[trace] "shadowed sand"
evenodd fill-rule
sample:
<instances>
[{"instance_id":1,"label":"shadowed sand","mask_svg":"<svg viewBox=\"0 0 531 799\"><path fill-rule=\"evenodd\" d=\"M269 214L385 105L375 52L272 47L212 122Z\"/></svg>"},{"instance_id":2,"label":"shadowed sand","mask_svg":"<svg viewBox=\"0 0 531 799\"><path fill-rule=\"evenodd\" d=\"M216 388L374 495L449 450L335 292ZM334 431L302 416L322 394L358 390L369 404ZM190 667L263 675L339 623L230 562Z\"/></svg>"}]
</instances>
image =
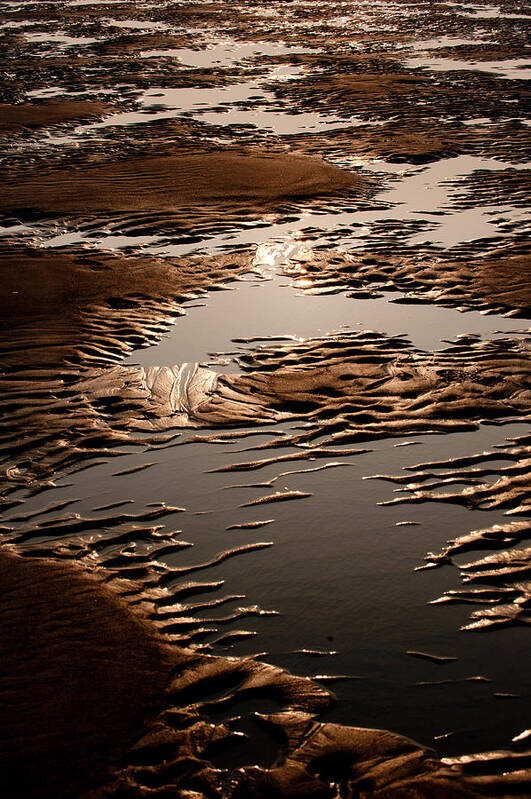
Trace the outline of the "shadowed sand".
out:
<instances>
[{"instance_id":1,"label":"shadowed sand","mask_svg":"<svg viewBox=\"0 0 531 799\"><path fill-rule=\"evenodd\" d=\"M9 211L25 208L54 213L95 211L168 210L184 206L232 202L261 205L280 198L307 197L363 187L364 182L354 174L309 157L279 154L225 150L221 151L159 157L140 157L51 171L4 175L5 183L0 200L0 210Z\"/></svg>"},{"instance_id":2,"label":"shadowed sand","mask_svg":"<svg viewBox=\"0 0 531 799\"><path fill-rule=\"evenodd\" d=\"M51 102L40 104L22 104L16 105L0 104L0 135L10 133L21 128L38 128L70 121L89 119L103 116L107 110L106 106L100 102L82 101L62 101L60 102Z\"/></svg>"},{"instance_id":3,"label":"shadowed sand","mask_svg":"<svg viewBox=\"0 0 531 799\"><path fill-rule=\"evenodd\" d=\"M129 609L116 593L106 589L99 582L71 566L44 560L27 560L4 550L0 555L0 580L2 587L2 613L0 619L1 676L0 753L2 792L4 796L57 797L69 796L99 779L126 746L132 742L163 691L171 662L155 631Z\"/></svg>"}]
</instances>

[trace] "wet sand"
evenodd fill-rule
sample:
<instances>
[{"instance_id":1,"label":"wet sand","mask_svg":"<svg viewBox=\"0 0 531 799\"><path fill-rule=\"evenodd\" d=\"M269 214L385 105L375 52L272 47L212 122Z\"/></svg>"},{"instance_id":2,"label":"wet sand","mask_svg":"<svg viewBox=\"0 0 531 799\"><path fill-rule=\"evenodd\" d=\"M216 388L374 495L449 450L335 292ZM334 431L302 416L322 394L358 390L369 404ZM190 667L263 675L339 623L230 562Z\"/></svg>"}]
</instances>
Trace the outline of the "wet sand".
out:
<instances>
[{"instance_id":1,"label":"wet sand","mask_svg":"<svg viewBox=\"0 0 531 799\"><path fill-rule=\"evenodd\" d=\"M160 704L171 662L167 649L157 638L156 631L132 611L128 604L99 580L72 566L47 560L21 558L4 548L0 556L3 607L1 616L2 680L3 707L0 728L0 751L3 791L6 796L75 796L100 780L131 744Z\"/></svg>"},{"instance_id":2,"label":"wet sand","mask_svg":"<svg viewBox=\"0 0 531 799\"><path fill-rule=\"evenodd\" d=\"M0 105L0 132L4 135L18 129L37 128L73 121L80 121L103 116L107 110L103 104L96 102L57 102L53 103L34 104Z\"/></svg>"},{"instance_id":3,"label":"wet sand","mask_svg":"<svg viewBox=\"0 0 531 799\"><path fill-rule=\"evenodd\" d=\"M283 712L255 718L276 736L283 735L285 742L275 767L266 772L255 768L240 770L223 789L226 796L299 796L302 790L327 792L328 772L338 763L352 791L358 784L371 785L372 796L425 795L472 797L489 795L499 781L466 778L457 766L443 764L434 753L403 737L382 731L318 723L313 716L331 701L323 688L252 660L229 661L198 655L169 646L141 612L130 610L131 588L118 584L128 601L102 581L68 565L47 560L21 558L4 550L0 559L1 578L5 596L1 635L5 673L2 688L9 709L2 712L1 736L4 788L12 797L101 796L143 795L155 785L159 792L196 790L200 793L219 790L225 781L221 771L209 767L204 757L234 737L229 726L208 724L201 716L244 697L271 695L283 708ZM152 591L152 599L165 607L165 593ZM222 690L219 698L203 702L199 696ZM509 795L520 795L519 780ZM20 603L25 607L23 626L20 622Z\"/></svg>"},{"instance_id":4,"label":"wet sand","mask_svg":"<svg viewBox=\"0 0 531 799\"><path fill-rule=\"evenodd\" d=\"M315 196L359 187L363 183L350 173L325 164L316 159L279 154L232 153L224 151L193 154L173 157L126 160L109 164L89 165L82 169L63 170L43 175L41 171L33 177L29 173L5 175L0 210L16 214L18 209L29 209L48 213L104 211L170 210L184 206L212 204L265 205L281 198Z\"/></svg>"}]
</instances>

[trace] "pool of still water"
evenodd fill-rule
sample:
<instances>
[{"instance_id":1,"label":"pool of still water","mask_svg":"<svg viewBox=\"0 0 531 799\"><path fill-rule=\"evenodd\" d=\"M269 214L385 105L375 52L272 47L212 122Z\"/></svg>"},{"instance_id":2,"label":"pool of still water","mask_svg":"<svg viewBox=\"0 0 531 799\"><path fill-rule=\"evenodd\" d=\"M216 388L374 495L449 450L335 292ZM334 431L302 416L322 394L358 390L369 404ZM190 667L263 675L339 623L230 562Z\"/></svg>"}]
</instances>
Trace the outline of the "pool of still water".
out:
<instances>
[{"instance_id":1,"label":"pool of still water","mask_svg":"<svg viewBox=\"0 0 531 799\"><path fill-rule=\"evenodd\" d=\"M342 675L329 685L340 700L327 718L349 724L390 729L434 745L440 751L449 754L501 747L526 728L531 682L525 655L528 643L520 628L507 628L484 633L460 632L474 606L428 604L461 584L456 567L414 572L428 551L439 551L448 539L505 520L502 512L472 512L460 506L434 504L383 506L377 504L393 498L393 484L363 478L380 473L394 474L415 463L485 450L526 429L521 423L502 426L483 425L478 431L368 442L368 453L312 462L305 460L270 465L253 472L220 473L210 471L230 463L255 458L258 454L240 450L265 441L263 432L226 446L198 442L151 452L124 450L123 456L62 479L53 491L53 501L82 497L73 509L82 515L105 516L94 509L104 504L134 499L125 511L137 513L156 500L187 509L164 520L168 530L182 530L180 538L194 545L167 558L171 566L201 565L226 549L256 542L271 542L271 547L243 554L191 575L197 580L225 582L214 595L246 595L212 611L191 613L205 619L227 615L238 606L257 605L280 615L244 618L209 635L214 653L234 656L261 653L264 659L305 676ZM251 500L284 489L306 491L311 497L260 507L240 507ZM220 635L233 628L257 634L230 647L214 643ZM442 665L408 656L408 649L457 658ZM226 529L232 525L272 519L272 523L259 529ZM42 506L42 496L26 500L24 512ZM335 652L315 658L296 651L305 649ZM331 463L338 464L315 472L286 473ZM115 474L143 464L154 464L140 473ZM232 709L230 714L262 709L256 704ZM450 680L446 685L421 686L416 683ZM477 552L458 556L460 562L476 559ZM246 486L276 479L271 486ZM472 676L483 676L483 681L467 681ZM262 450L258 458L275 453ZM395 526L407 520L416 525Z\"/></svg>"},{"instance_id":2,"label":"pool of still water","mask_svg":"<svg viewBox=\"0 0 531 799\"><path fill-rule=\"evenodd\" d=\"M447 754L502 746L525 728L531 684L525 662L526 641L521 629L502 629L486 633L460 632L474 606L428 604L448 590L461 586L456 567L414 572L428 551L439 551L448 539L504 520L503 512L474 512L452 504L382 506L377 503L393 498L393 484L363 478L380 473L394 474L415 463L487 450L526 429L521 423L500 426L484 425L472 432L381 440L364 445L371 452L322 460L272 464L253 472L218 473L211 470L230 463L273 455L279 451L241 452L265 440L261 431L230 445L191 443L154 452L125 448L121 457L64 478L53 492L53 501L81 496L73 509L80 514L101 515L94 507L134 499L126 510L137 512L156 500L187 509L165 521L168 529L178 528L193 547L170 557L170 566L202 564L228 548L256 542L272 542L272 547L244 554L199 572L199 579L226 581L220 592L244 594L246 598L227 603L226 614L237 605L256 604L279 615L244 619L231 626L257 634L228 648L214 643L219 633L209 636L215 653L235 655L265 653L263 658L303 675L344 675L330 684L340 700L328 718L346 723L391 729L432 744ZM133 352L124 363L154 365L212 361L209 353L244 350L233 338L259 336L319 336L342 327L408 334L416 347L435 350L459 333L506 334L519 327L517 320L426 305L395 305L386 298L357 301L341 293L328 296L300 295L294 278L278 275L279 263L296 245L276 242L256 252L255 265L262 278L253 275L193 302L158 345ZM260 507L240 507L246 502L283 489L307 491L311 497ZM409 657L406 650L419 650L458 658L443 665ZM216 371L238 371L228 355L210 363ZM226 530L231 525L272 519L261 529ZM305 648L337 652L318 658L296 652ZM42 506L42 497L27 498L24 511ZM148 463L152 466L135 474L116 474ZM443 685L420 686L415 683L451 680ZM326 465L324 470L286 474ZM206 620L226 613L200 613ZM475 552L456 559L475 560ZM274 479L270 486L249 486ZM416 525L395 526L409 520ZM185 430L178 442L191 435ZM407 440L415 445L396 446ZM468 681L474 675L485 680Z\"/></svg>"}]
</instances>

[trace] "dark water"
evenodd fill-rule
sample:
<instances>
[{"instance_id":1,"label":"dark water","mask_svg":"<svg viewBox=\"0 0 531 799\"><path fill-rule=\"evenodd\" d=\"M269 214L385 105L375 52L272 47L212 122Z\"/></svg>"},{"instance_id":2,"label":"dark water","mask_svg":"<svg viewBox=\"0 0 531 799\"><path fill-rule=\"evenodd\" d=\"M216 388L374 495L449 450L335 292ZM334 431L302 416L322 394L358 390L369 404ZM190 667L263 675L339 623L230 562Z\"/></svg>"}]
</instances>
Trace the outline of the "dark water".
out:
<instances>
[{"instance_id":1,"label":"dark water","mask_svg":"<svg viewBox=\"0 0 531 799\"><path fill-rule=\"evenodd\" d=\"M83 496L74 509L85 516L98 506L131 498L135 503L124 510L137 512L154 501L186 507L186 511L164 520L168 530L182 529L182 538L194 545L169 559L170 565L183 566L204 563L226 548L257 542L274 542L272 548L246 553L198 573L197 579L226 582L215 595L245 594L217 611L199 611L199 618L222 617L235 607L253 605L279 612L279 616L251 617L217 629L223 633L232 627L256 632L256 636L228 647L213 645L213 651L234 656L265 652L264 659L303 675L346 675L330 685L340 700L329 718L362 726L383 726L435 745L443 752L456 753L465 748L491 748L516 735L525 727L531 688L526 660L527 636L518 628L481 633L458 632L472 609L465 605L433 605L427 604L460 583L455 567L413 573L427 551L438 551L448 539L504 520L502 512L473 512L454 505L380 506L376 503L392 498L393 487L378 480L364 480L365 475L400 472L401 468L434 457L457 457L488 448L526 430L524 425L484 426L478 432L414 437L417 446L396 447L405 439L370 443L373 452L334 460L342 464L322 471L281 476L273 487L228 488L241 483L265 482L285 471L311 468L331 461L278 463L253 472L221 474L206 471L246 456L233 455L242 445L223 447L200 443L153 452L129 454L63 480L69 486L52 491L54 501ZM252 508L238 507L254 498L285 489L311 492L309 498ZM439 664L407 656L408 649L458 658L454 662ZM258 530L226 530L230 525L273 518L275 522ZM479 675L489 680L434 686L416 686L421 681L458 680ZM299 649L338 651L335 655L316 657L294 654ZM117 472L155 461L153 466L136 474L113 476ZM27 499L23 510L38 509L43 500ZM247 446L260 441L260 435L243 440ZM456 558L462 563L473 558L469 552ZM417 522L418 526L394 526L406 520ZM215 642L219 631L206 638ZM504 699L494 694L515 694Z\"/></svg>"}]
</instances>

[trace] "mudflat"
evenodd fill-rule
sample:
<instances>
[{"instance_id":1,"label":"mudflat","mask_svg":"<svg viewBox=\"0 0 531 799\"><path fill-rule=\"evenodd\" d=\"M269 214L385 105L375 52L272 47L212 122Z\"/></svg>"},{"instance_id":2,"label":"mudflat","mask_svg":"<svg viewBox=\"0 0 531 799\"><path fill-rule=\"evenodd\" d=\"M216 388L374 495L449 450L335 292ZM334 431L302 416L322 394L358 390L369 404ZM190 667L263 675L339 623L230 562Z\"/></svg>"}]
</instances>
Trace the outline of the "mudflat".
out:
<instances>
[{"instance_id":1,"label":"mudflat","mask_svg":"<svg viewBox=\"0 0 531 799\"><path fill-rule=\"evenodd\" d=\"M0 233L0 587L3 599L0 615L0 795L15 799L432 799L530 796L529 676L523 655L529 616L530 440L522 425L529 417L529 349L522 320L531 316L527 204L529 193L527 19L516 1L479 0L472 5L317 3L91 2L3 4L0 10Z\"/></svg>"}]
</instances>

